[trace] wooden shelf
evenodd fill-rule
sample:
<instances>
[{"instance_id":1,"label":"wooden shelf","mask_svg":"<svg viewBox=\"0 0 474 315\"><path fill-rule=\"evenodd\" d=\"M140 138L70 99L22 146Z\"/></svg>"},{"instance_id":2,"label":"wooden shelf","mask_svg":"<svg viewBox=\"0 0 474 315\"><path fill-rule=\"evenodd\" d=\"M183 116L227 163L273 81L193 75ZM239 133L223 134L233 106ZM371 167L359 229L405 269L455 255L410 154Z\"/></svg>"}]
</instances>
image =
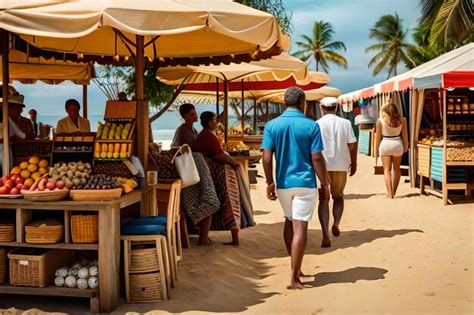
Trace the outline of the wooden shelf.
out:
<instances>
[{"instance_id":1,"label":"wooden shelf","mask_svg":"<svg viewBox=\"0 0 474 315\"><path fill-rule=\"evenodd\" d=\"M446 164L448 166L474 166L474 161L447 161Z\"/></svg>"},{"instance_id":2,"label":"wooden shelf","mask_svg":"<svg viewBox=\"0 0 474 315\"><path fill-rule=\"evenodd\" d=\"M4 284L6 285L0 285L0 293L7 294L17 294L51 296L61 296L72 297L89 298L93 297L98 296L98 289L84 289L70 288L51 286L46 287L42 288L34 287L12 286L14 285Z\"/></svg>"},{"instance_id":3,"label":"wooden shelf","mask_svg":"<svg viewBox=\"0 0 474 315\"><path fill-rule=\"evenodd\" d=\"M56 151L56 150L52 152L56 154L59 153L72 154L90 154L94 151L90 150L85 151L79 150L81 151L73 150L60 150Z\"/></svg>"},{"instance_id":4,"label":"wooden shelf","mask_svg":"<svg viewBox=\"0 0 474 315\"><path fill-rule=\"evenodd\" d=\"M35 244L15 242L0 242L0 246L11 247L20 247L35 248L54 249L58 249L81 250L98 250L100 245L96 244L82 244L68 243L46 244Z\"/></svg>"}]
</instances>

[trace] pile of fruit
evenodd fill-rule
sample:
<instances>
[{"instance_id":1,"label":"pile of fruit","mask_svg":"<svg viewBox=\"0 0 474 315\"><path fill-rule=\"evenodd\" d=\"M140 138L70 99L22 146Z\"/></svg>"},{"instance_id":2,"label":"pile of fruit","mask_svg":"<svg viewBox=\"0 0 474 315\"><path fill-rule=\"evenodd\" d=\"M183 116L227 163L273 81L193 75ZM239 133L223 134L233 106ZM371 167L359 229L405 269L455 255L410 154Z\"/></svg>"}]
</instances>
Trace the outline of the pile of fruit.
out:
<instances>
[{"instance_id":1,"label":"pile of fruit","mask_svg":"<svg viewBox=\"0 0 474 315\"><path fill-rule=\"evenodd\" d=\"M88 180L84 183L81 182L79 185L75 185L71 188L74 190L106 190L113 189L122 188L122 184L116 181L109 175L101 174L97 174L99 175L94 175L90 176Z\"/></svg>"},{"instance_id":2,"label":"pile of fruit","mask_svg":"<svg viewBox=\"0 0 474 315\"><path fill-rule=\"evenodd\" d=\"M250 149L244 142L240 141L228 141L228 145L227 148L229 152L240 152L247 151Z\"/></svg>"},{"instance_id":3,"label":"pile of fruit","mask_svg":"<svg viewBox=\"0 0 474 315\"><path fill-rule=\"evenodd\" d=\"M114 179L114 180L121 184L123 189L124 193L128 193L133 191L138 185L137 181L133 179L130 179L119 177L115 178Z\"/></svg>"},{"instance_id":4,"label":"pile of fruit","mask_svg":"<svg viewBox=\"0 0 474 315\"><path fill-rule=\"evenodd\" d=\"M74 186L78 186L86 183L91 173L92 169L90 164L79 161L79 162L60 163L56 163L53 167L50 168L49 175L50 175L49 182L55 183L60 180L64 182L66 188L70 189Z\"/></svg>"},{"instance_id":5,"label":"pile of fruit","mask_svg":"<svg viewBox=\"0 0 474 315\"><path fill-rule=\"evenodd\" d=\"M115 122L107 122L105 123L99 123L99 124L96 136L97 139L120 140L125 140L130 138L132 125L130 122L125 123Z\"/></svg>"},{"instance_id":6,"label":"pile of fruit","mask_svg":"<svg viewBox=\"0 0 474 315\"><path fill-rule=\"evenodd\" d=\"M41 177L35 181L31 187L24 187L25 190L37 192L47 192L61 190L70 188L66 182L62 180L52 181L48 174L46 174Z\"/></svg>"},{"instance_id":7,"label":"pile of fruit","mask_svg":"<svg viewBox=\"0 0 474 315\"><path fill-rule=\"evenodd\" d=\"M94 157L96 159L124 159L129 157L129 143L103 143L95 142Z\"/></svg>"},{"instance_id":8,"label":"pile of fruit","mask_svg":"<svg viewBox=\"0 0 474 315\"><path fill-rule=\"evenodd\" d=\"M107 174L113 177L132 178L130 177L134 177L128 168L124 163L125 162L96 162L93 169L93 174Z\"/></svg>"},{"instance_id":9,"label":"pile of fruit","mask_svg":"<svg viewBox=\"0 0 474 315\"><path fill-rule=\"evenodd\" d=\"M64 266L57 269L55 273L55 278L54 282L56 287L64 287L84 289L96 289L98 286L98 279L99 275L98 268L98 264L97 260L88 261L84 259L83 261L75 263L71 268Z\"/></svg>"},{"instance_id":10,"label":"pile of fruit","mask_svg":"<svg viewBox=\"0 0 474 315\"><path fill-rule=\"evenodd\" d=\"M439 141L442 141L442 138L431 135L432 136L427 136L419 141L419 143L427 145L439 145ZM442 143L441 144L442 146Z\"/></svg>"},{"instance_id":11,"label":"pile of fruit","mask_svg":"<svg viewBox=\"0 0 474 315\"><path fill-rule=\"evenodd\" d=\"M27 161L23 161L17 166L13 167L9 175L3 176L0 180L0 195L20 195L21 189L29 189L34 183L44 175L48 173L48 160L42 160L37 156L31 156Z\"/></svg>"}]
</instances>

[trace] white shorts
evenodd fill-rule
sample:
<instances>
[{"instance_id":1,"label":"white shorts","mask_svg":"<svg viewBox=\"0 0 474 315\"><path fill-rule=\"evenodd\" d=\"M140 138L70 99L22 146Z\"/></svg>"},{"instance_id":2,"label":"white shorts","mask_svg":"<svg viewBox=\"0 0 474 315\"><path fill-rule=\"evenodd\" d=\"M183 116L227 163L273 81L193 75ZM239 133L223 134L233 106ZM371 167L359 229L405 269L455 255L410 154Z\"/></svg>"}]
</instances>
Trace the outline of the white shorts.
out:
<instances>
[{"instance_id":1,"label":"white shorts","mask_svg":"<svg viewBox=\"0 0 474 315\"><path fill-rule=\"evenodd\" d=\"M380 156L398 156L396 157L403 155L404 149L403 142L400 136L395 138L383 138L380 144L379 148L379 152Z\"/></svg>"},{"instance_id":2,"label":"white shorts","mask_svg":"<svg viewBox=\"0 0 474 315\"><path fill-rule=\"evenodd\" d=\"M287 189L277 189L277 195L284 212L284 217L290 220L307 221L311 221L318 197L317 190L316 188L291 188Z\"/></svg>"}]
</instances>

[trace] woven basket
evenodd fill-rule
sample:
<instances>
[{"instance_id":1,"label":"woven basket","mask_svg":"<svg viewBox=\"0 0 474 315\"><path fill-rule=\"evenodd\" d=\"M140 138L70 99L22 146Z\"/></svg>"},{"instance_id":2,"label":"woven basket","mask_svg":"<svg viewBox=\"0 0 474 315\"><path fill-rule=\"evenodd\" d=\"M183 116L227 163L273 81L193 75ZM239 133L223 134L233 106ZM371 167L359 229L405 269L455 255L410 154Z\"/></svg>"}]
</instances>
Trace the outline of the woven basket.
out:
<instances>
[{"instance_id":1,"label":"woven basket","mask_svg":"<svg viewBox=\"0 0 474 315\"><path fill-rule=\"evenodd\" d=\"M145 249L135 249L131 251L130 258L130 266L129 268L130 272L143 272L141 273L157 271L159 270L159 266L156 248L147 248Z\"/></svg>"},{"instance_id":2,"label":"woven basket","mask_svg":"<svg viewBox=\"0 0 474 315\"><path fill-rule=\"evenodd\" d=\"M16 238L15 233L15 224L13 223L1 222L0 225L0 242L10 242L15 241Z\"/></svg>"},{"instance_id":3,"label":"woven basket","mask_svg":"<svg viewBox=\"0 0 474 315\"><path fill-rule=\"evenodd\" d=\"M122 194L122 188L116 188L118 189L102 190L70 190L70 198L75 201L108 201L120 198Z\"/></svg>"},{"instance_id":4,"label":"woven basket","mask_svg":"<svg viewBox=\"0 0 474 315\"><path fill-rule=\"evenodd\" d=\"M37 192L31 192L27 190L22 190L21 192L23 195L25 200L32 201L41 201L45 202L52 201L59 201L65 199L68 195L70 190L66 189L62 189L60 190L56 190L48 192L41 191Z\"/></svg>"},{"instance_id":5,"label":"woven basket","mask_svg":"<svg viewBox=\"0 0 474 315\"><path fill-rule=\"evenodd\" d=\"M66 266L71 265L74 261L74 255L73 251L63 250L26 249L22 248L20 249L16 249L8 253L10 272L10 284L13 285L40 287L47 287L54 279L56 269L62 266Z\"/></svg>"},{"instance_id":6,"label":"woven basket","mask_svg":"<svg viewBox=\"0 0 474 315\"><path fill-rule=\"evenodd\" d=\"M25 238L27 243L40 244L51 244L60 242L63 239L64 231L63 225L58 221L53 219L44 220L33 222L25 226Z\"/></svg>"},{"instance_id":7,"label":"woven basket","mask_svg":"<svg viewBox=\"0 0 474 315\"><path fill-rule=\"evenodd\" d=\"M157 271L156 273L138 274L130 274L130 285L129 298L130 302L154 302L158 301L163 300L163 292L160 277L160 275Z\"/></svg>"},{"instance_id":8,"label":"woven basket","mask_svg":"<svg viewBox=\"0 0 474 315\"><path fill-rule=\"evenodd\" d=\"M72 215L71 218L71 234L73 243L98 243L98 215Z\"/></svg>"},{"instance_id":9,"label":"woven basket","mask_svg":"<svg viewBox=\"0 0 474 315\"><path fill-rule=\"evenodd\" d=\"M5 282L7 274L7 249L5 248L0 248L0 284L2 284Z\"/></svg>"}]
</instances>

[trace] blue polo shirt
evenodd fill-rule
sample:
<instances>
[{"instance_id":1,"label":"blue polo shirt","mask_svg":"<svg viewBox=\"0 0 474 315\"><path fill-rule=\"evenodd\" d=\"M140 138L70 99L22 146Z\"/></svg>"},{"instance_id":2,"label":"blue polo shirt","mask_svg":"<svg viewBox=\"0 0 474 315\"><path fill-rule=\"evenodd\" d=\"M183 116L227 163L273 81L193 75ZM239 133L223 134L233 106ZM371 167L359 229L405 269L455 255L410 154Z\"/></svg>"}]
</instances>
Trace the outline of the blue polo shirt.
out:
<instances>
[{"instance_id":1,"label":"blue polo shirt","mask_svg":"<svg viewBox=\"0 0 474 315\"><path fill-rule=\"evenodd\" d=\"M299 109L289 108L277 118L272 120L266 124L261 149L270 149L275 152L276 160L276 184L278 189L299 188L316 188L316 178L312 163L311 154L323 151L323 144L319 126L316 122L306 117Z\"/></svg>"}]
</instances>

